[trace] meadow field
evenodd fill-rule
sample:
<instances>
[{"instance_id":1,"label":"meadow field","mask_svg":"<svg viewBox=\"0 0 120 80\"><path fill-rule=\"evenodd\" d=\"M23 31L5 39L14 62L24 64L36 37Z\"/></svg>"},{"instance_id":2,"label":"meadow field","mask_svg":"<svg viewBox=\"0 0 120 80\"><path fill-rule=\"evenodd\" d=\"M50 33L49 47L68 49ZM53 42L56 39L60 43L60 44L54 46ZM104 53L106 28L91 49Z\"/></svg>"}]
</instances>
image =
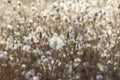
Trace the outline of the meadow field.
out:
<instances>
[{"instance_id":1,"label":"meadow field","mask_svg":"<svg viewBox=\"0 0 120 80\"><path fill-rule=\"evenodd\" d=\"M0 80L120 80L120 0L0 0Z\"/></svg>"}]
</instances>

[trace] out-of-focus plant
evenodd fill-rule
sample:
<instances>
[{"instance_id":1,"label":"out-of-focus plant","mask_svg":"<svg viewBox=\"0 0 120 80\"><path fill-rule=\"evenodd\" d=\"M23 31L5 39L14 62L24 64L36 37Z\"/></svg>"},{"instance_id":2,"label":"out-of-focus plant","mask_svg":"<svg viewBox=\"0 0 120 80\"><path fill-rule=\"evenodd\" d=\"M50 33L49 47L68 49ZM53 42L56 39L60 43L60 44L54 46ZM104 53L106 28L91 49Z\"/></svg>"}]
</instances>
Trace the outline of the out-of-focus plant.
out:
<instances>
[{"instance_id":1,"label":"out-of-focus plant","mask_svg":"<svg viewBox=\"0 0 120 80\"><path fill-rule=\"evenodd\" d=\"M0 3L0 75L0 80L31 80L120 80L120 68L119 70L120 62L120 50L119 52L120 44L120 25L119 0L111 1L113 0L102 0L98 1L98 0L94 1L88 0L38 0L34 1L28 0L1 0Z\"/></svg>"}]
</instances>

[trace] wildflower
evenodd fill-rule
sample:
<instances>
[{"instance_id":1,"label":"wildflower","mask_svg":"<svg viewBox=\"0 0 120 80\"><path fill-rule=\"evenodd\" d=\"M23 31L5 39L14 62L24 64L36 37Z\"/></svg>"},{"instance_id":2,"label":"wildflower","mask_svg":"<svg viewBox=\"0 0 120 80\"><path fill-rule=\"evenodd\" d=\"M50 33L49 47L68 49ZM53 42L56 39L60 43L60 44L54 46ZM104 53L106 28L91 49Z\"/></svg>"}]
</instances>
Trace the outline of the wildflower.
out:
<instances>
[{"instance_id":1,"label":"wildflower","mask_svg":"<svg viewBox=\"0 0 120 80\"><path fill-rule=\"evenodd\" d=\"M18 41L15 45L14 43L14 48L13 49L15 50L22 46L23 44Z\"/></svg>"},{"instance_id":2,"label":"wildflower","mask_svg":"<svg viewBox=\"0 0 120 80\"><path fill-rule=\"evenodd\" d=\"M57 8L58 6L58 2L55 2L51 4L53 7L53 8Z\"/></svg>"},{"instance_id":3,"label":"wildflower","mask_svg":"<svg viewBox=\"0 0 120 80\"><path fill-rule=\"evenodd\" d=\"M39 41L39 34L35 33L37 32L32 31L29 35L29 36L33 41L34 43L38 43Z\"/></svg>"},{"instance_id":4,"label":"wildflower","mask_svg":"<svg viewBox=\"0 0 120 80\"><path fill-rule=\"evenodd\" d=\"M39 32L38 33L40 32L43 33L43 28L40 26L38 26L35 31L35 32Z\"/></svg>"},{"instance_id":5,"label":"wildflower","mask_svg":"<svg viewBox=\"0 0 120 80\"><path fill-rule=\"evenodd\" d=\"M96 80L104 80L103 76L101 75L96 75Z\"/></svg>"},{"instance_id":6,"label":"wildflower","mask_svg":"<svg viewBox=\"0 0 120 80\"><path fill-rule=\"evenodd\" d=\"M45 54L49 56L49 55L53 54L49 51L48 50Z\"/></svg>"},{"instance_id":7,"label":"wildflower","mask_svg":"<svg viewBox=\"0 0 120 80\"><path fill-rule=\"evenodd\" d=\"M44 58L43 61L43 63L46 67L48 65L49 61L49 59L48 58Z\"/></svg>"},{"instance_id":8,"label":"wildflower","mask_svg":"<svg viewBox=\"0 0 120 80\"><path fill-rule=\"evenodd\" d=\"M22 49L24 51L25 51L29 52L31 48L30 45L24 45Z\"/></svg>"},{"instance_id":9,"label":"wildflower","mask_svg":"<svg viewBox=\"0 0 120 80\"><path fill-rule=\"evenodd\" d=\"M38 56L38 55L42 55L42 52L37 48L33 50L32 51L33 55Z\"/></svg>"},{"instance_id":10,"label":"wildflower","mask_svg":"<svg viewBox=\"0 0 120 80\"><path fill-rule=\"evenodd\" d=\"M7 52L4 52L0 53L0 60L7 60L8 59Z\"/></svg>"},{"instance_id":11,"label":"wildflower","mask_svg":"<svg viewBox=\"0 0 120 80\"><path fill-rule=\"evenodd\" d=\"M34 69L29 70L25 75L25 78L28 80L33 80L34 75L35 77L35 73Z\"/></svg>"},{"instance_id":12,"label":"wildflower","mask_svg":"<svg viewBox=\"0 0 120 80\"><path fill-rule=\"evenodd\" d=\"M6 40L4 38L0 37L0 44L5 45L6 44Z\"/></svg>"},{"instance_id":13,"label":"wildflower","mask_svg":"<svg viewBox=\"0 0 120 80\"><path fill-rule=\"evenodd\" d=\"M14 48L13 43L14 45L14 40L13 36L9 36L11 37L7 38L6 45L5 49L8 50L10 49L11 50L15 49Z\"/></svg>"},{"instance_id":14,"label":"wildflower","mask_svg":"<svg viewBox=\"0 0 120 80\"><path fill-rule=\"evenodd\" d=\"M22 63L21 68L26 68L26 66L27 65L23 64Z\"/></svg>"},{"instance_id":15,"label":"wildflower","mask_svg":"<svg viewBox=\"0 0 120 80\"><path fill-rule=\"evenodd\" d=\"M11 25L7 25L7 28L11 30L13 29L13 26Z\"/></svg>"},{"instance_id":16,"label":"wildflower","mask_svg":"<svg viewBox=\"0 0 120 80\"><path fill-rule=\"evenodd\" d=\"M50 47L54 49L61 50L59 49L63 49L63 47L65 44L64 40L59 36L55 33L52 37L48 39Z\"/></svg>"},{"instance_id":17,"label":"wildflower","mask_svg":"<svg viewBox=\"0 0 120 80\"><path fill-rule=\"evenodd\" d=\"M103 72L107 72L108 71L108 67L105 65L103 65L99 63L97 65L100 70L101 71Z\"/></svg>"},{"instance_id":18,"label":"wildflower","mask_svg":"<svg viewBox=\"0 0 120 80\"><path fill-rule=\"evenodd\" d=\"M81 62L81 59L80 58L76 58L75 57L74 62Z\"/></svg>"},{"instance_id":19,"label":"wildflower","mask_svg":"<svg viewBox=\"0 0 120 80\"><path fill-rule=\"evenodd\" d=\"M33 79L34 80L40 80L38 76L34 76Z\"/></svg>"},{"instance_id":20,"label":"wildflower","mask_svg":"<svg viewBox=\"0 0 120 80\"><path fill-rule=\"evenodd\" d=\"M21 1L17 1L18 8L19 7L22 5Z\"/></svg>"},{"instance_id":21,"label":"wildflower","mask_svg":"<svg viewBox=\"0 0 120 80\"><path fill-rule=\"evenodd\" d=\"M68 74L72 74L73 70L71 65L69 65L68 70Z\"/></svg>"},{"instance_id":22,"label":"wildflower","mask_svg":"<svg viewBox=\"0 0 120 80\"><path fill-rule=\"evenodd\" d=\"M31 37L29 37L23 36L23 40L24 38L23 43L26 44L30 44L30 41Z\"/></svg>"}]
</instances>

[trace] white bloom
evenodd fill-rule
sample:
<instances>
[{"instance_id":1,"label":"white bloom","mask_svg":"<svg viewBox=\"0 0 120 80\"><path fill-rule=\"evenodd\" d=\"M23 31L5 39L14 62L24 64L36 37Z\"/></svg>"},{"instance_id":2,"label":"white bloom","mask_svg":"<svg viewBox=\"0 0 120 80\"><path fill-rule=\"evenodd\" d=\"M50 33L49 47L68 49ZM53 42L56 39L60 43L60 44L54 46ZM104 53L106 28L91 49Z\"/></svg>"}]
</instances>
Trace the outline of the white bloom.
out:
<instances>
[{"instance_id":1,"label":"white bloom","mask_svg":"<svg viewBox=\"0 0 120 80\"><path fill-rule=\"evenodd\" d=\"M7 38L6 45L5 49L7 50L11 49L9 50L13 50L14 39L13 36L11 36Z\"/></svg>"},{"instance_id":2,"label":"white bloom","mask_svg":"<svg viewBox=\"0 0 120 80\"><path fill-rule=\"evenodd\" d=\"M7 52L1 52L0 55L0 60L7 60L8 59Z\"/></svg>"},{"instance_id":3,"label":"white bloom","mask_svg":"<svg viewBox=\"0 0 120 80\"><path fill-rule=\"evenodd\" d=\"M13 50L14 49L13 44L7 44L5 48L5 50L10 50L8 49Z\"/></svg>"},{"instance_id":4,"label":"white bloom","mask_svg":"<svg viewBox=\"0 0 120 80\"><path fill-rule=\"evenodd\" d=\"M3 0L1 1L7 2L9 0Z\"/></svg>"},{"instance_id":5,"label":"white bloom","mask_svg":"<svg viewBox=\"0 0 120 80\"><path fill-rule=\"evenodd\" d=\"M108 54L105 52L101 52L99 53L103 59L103 57L108 57Z\"/></svg>"},{"instance_id":6,"label":"white bloom","mask_svg":"<svg viewBox=\"0 0 120 80\"><path fill-rule=\"evenodd\" d=\"M58 5L58 2L54 2L50 5L54 8L58 7L59 3Z\"/></svg>"},{"instance_id":7,"label":"white bloom","mask_svg":"<svg viewBox=\"0 0 120 80\"><path fill-rule=\"evenodd\" d=\"M33 39L34 43L38 43L39 41L37 37L33 37Z\"/></svg>"},{"instance_id":8,"label":"white bloom","mask_svg":"<svg viewBox=\"0 0 120 80\"><path fill-rule=\"evenodd\" d=\"M43 61L43 63L46 67L48 65L49 61L49 59L48 58L44 58Z\"/></svg>"},{"instance_id":9,"label":"white bloom","mask_svg":"<svg viewBox=\"0 0 120 80\"><path fill-rule=\"evenodd\" d=\"M28 22L32 23L34 21L30 18L29 17Z\"/></svg>"},{"instance_id":10,"label":"white bloom","mask_svg":"<svg viewBox=\"0 0 120 80\"><path fill-rule=\"evenodd\" d=\"M0 44L4 44L2 45L6 44L6 40L1 37L0 38Z\"/></svg>"},{"instance_id":11,"label":"white bloom","mask_svg":"<svg viewBox=\"0 0 120 80\"><path fill-rule=\"evenodd\" d=\"M107 40L106 35L102 35L104 36L101 36L100 41L100 43L104 45L107 44Z\"/></svg>"},{"instance_id":12,"label":"white bloom","mask_svg":"<svg viewBox=\"0 0 120 80\"><path fill-rule=\"evenodd\" d=\"M97 65L100 70L100 71L105 72L109 69L108 68L106 65L103 65L99 63Z\"/></svg>"},{"instance_id":13,"label":"white bloom","mask_svg":"<svg viewBox=\"0 0 120 80\"><path fill-rule=\"evenodd\" d=\"M34 43L38 43L39 41L39 34L35 33L37 32L32 31L29 35L30 38L34 40L33 41Z\"/></svg>"},{"instance_id":14,"label":"white bloom","mask_svg":"<svg viewBox=\"0 0 120 80\"><path fill-rule=\"evenodd\" d=\"M38 76L34 76L33 79L34 80L40 80Z\"/></svg>"},{"instance_id":15,"label":"white bloom","mask_svg":"<svg viewBox=\"0 0 120 80\"><path fill-rule=\"evenodd\" d=\"M38 9L34 6L31 7L32 11L36 11Z\"/></svg>"},{"instance_id":16,"label":"white bloom","mask_svg":"<svg viewBox=\"0 0 120 80\"><path fill-rule=\"evenodd\" d=\"M21 68L26 68L27 67L24 63L23 65L22 63Z\"/></svg>"},{"instance_id":17,"label":"white bloom","mask_svg":"<svg viewBox=\"0 0 120 80\"><path fill-rule=\"evenodd\" d=\"M43 32L43 28L40 26L39 26L36 28L36 32Z\"/></svg>"},{"instance_id":18,"label":"white bloom","mask_svg":"<svg viewBox=\"0 0 120 80\"><path fill-rule=\"evenodd\" d=\"M41 55L43 53L37 48L35 49L31 52L35 55Z\"/></svg>"},{"instance_id":19,"label":"white bloom","mask_svg":"<svg viewBox=\"0 0 120 80\"><path fill-rule=\"evenodd\" d=\"M69 65L68 70L68 74L72 74L73 70L71 65Z\"/></svg>"},{"instance_id":20,"label":"white bloom","mask_svg":"<svg viewBox=\"0 0 120 80\"><path fill-rule=\"evenodd\" d=\"M25 74L25 78L28 80L33 80L33 78L35 75L35 71L36 70L32 69Z\"/></svg>"},{"instance_id":21,"label":"white bloom","mask_svg":"<svg viewBox=\"0 0 120 80\"><path fill-rule=\"evenodd\" d=\"M22 43L18 42L19 43L14 44L14 50L20 48L18 47L22 46Z\"/></svg>"},{"instance_id":22,"label":"white bloom","mask_svg":"<svg viewBox=\"0 0 120 80\"><path fill-rule=\"evenodd\" d=\"M75 34L76 33L73 32L69 33L69 37L70 39L74 39L75 38Z\"/></svg>"},{"instance_id":23,"label":"white bloom","mask_svg":"<svg viewBox=\"0 0 120 80\"><path fill-rule=\"evenodd\" d=\"M92 2L91 0L91 5L94 6L96 6L98 1L97 0L93 0Z\"/></svg>"},{"instance_id":24,"label":"white bloom","mask_svg":"<svg viewBox=\"0 0 120 80\"><path fill-rule=\"evenodd\" d=\"M18 32L14 32L14 33L16 36L20 36L20 33Z\"/></svg>"},{"instance_id":25,"label":"white bloom","mask_svg":"<svg viewBox=\"0 0 120 80\"><path fill-rule=\"evenodd\" d=\"M74 62L81 62L81 59L80 58L76 58L75 57Z\"/></svg>"},{"instance_id":26,"label":"white bloom","mask_svg":"<svg viewBox=\"0 0 120 80\"><path fill-rule=\"evenodd\" d=\"M47 55L51 55L52 53L50 51L46 51L45 55L46 54Z\"/></svg>"},{"instance_id":27,"label":"white bloom","mask_svg":"<svg viewBox=\"0 0 120 80\"><path fill-rule=\"evenodd\" d=\"M23 42L23 43L28 44L30 43L31 37L29 37L23 36L24 41Z\"/></svg>"},{"instance_id":28,"label":"white bloom","mask_svg":"<svg viewBox=\"0 0 120 80\"><path fill-rule=\"evenodd\" d=\"M31 48L30 45L24 45L22 49L24 51L25 51L29 52Z\"/></svg>"},{"instance_id":29,"label":"white bloom","mask_svg":"<svg viewBox=\"0 0 120 80\"><path fill-rule=\"evenodd\" d=\"M96 75L96 80L104 80L103 76L101 75Z\"/></svg>"},{"instance_id":30,"label":"white bloom","mask_svg":"<svg viewBox=\"0 0 120 80\"><path fill-rule=\"evenodd\" d=\"M13 26L11 25L7 25L7 28L11 30L13 29Z\"/></svg>"},{"instance_id":31,"label":"white bloom","mask_svg":"<svg viewBox=\"0 0 120 80\"><path fill-rule=\"evenodd\" d=\"M64 39L63 39L55 33L50 39L49 37L49 41L48 39L50 47L54 49L55 47L57 50L62 49L65 44Z\"/></svg>"},{"instance_id":32,"label":"white bloom","mask_svg":"<svg viewBox=\"0 0 120 80\"><path fill-rule=\"evenodd\" d=\"M0 60L7 60L8 58L8 56L4 54L0 54Z\"/></svg>"}]
</instances>

